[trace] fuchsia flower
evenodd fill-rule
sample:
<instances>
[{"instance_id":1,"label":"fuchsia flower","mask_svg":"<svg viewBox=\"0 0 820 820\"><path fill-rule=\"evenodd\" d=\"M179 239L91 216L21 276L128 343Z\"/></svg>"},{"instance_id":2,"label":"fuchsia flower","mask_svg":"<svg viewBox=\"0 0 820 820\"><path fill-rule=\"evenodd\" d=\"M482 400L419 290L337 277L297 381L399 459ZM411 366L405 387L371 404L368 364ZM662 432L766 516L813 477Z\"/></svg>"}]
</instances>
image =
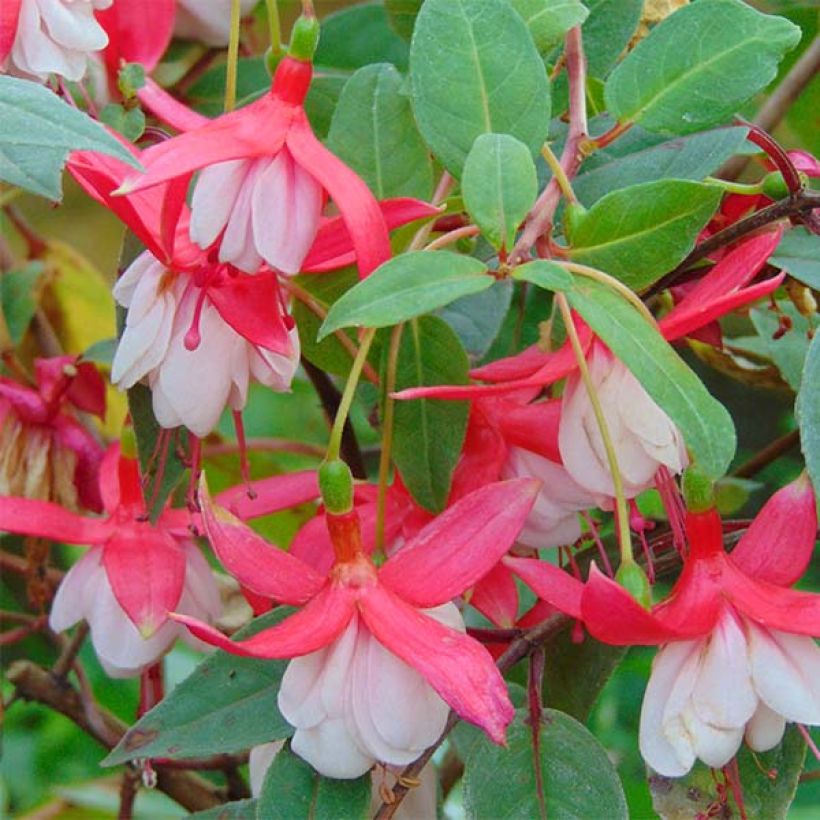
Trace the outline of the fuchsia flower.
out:
<instances>
[{"instance_id":1,"label":"fuchsia flower","mask_svg":"<svg viewBox=\"0 0 820 820\"><path fill-rule=\"evenodd\" d=\"M287 56L278 65L269 95L245 107L148 149L143 156L146 174L128 179L119 193L137 192L162 183L172 182L167 191L170 212L179 210L193 172L202 169L194 190L190 228L192 239L204 249L216 248L219 260L253 274L263 262L285 275L298 272L316 238L326 197L333 199L349 232L362 277L391 257L387 227L379 205L361 178L320 143L313 133L303 107L312 76L311 63Z\"/></svg>"},{"instance_id":2,"label":"fuchsia flower","mask_svg":"<svg viewBox=\"0 0 820 820\"><path fill-rule=\"evenodd\" d=\"M686 514L690 549L681 575L667 599L647 612L625 590L593 567L581 598L581 614L588 631L601 641L616 645L661 644L644 699L639 730L642 756L657 772L672 777L684 775L698 757L711 767L723 767L735 755L743 738L757 752L773 748L782 738L786 721L820 725L820 650L811 636L820 636L820 595L788 588L803 574L812 556L817 530L815 498L805 475L772 496L730 555L724 552L721 519L715 510Z\"/></svg>"},{"instance_id":3,"label":"fuchsia flower","mask_svg":"<svg viewBox=\"0 0 820 820\"><path fill-rule=\"evenodd\" d=\"M54 501L71 509L82 506L95 511L103 509L97 482L97 472L103 456L103 447L77 419L74 410L105 417L105 384L94 365L77 361L77 357L62 356L35 360L36 390L0 376L0 495L20 495L30 498Z\"/></svg>"},{"instance_id":4,"label":"fuchsia flower","mask_svg":"<svg viewBox=\"0 0 820 820\"><path fill-rule=\"evenodd\" d=\"M0 530L46 538L66 543L91 546L88 552L72 567L59 586L50 615L50 626L60 632L83 618L89 623L93 645L104 668L113 677L134 676L157 661L178 637L187 635L182 627L167 617L171 609L210 621L218 617L221 607L219 592L209 566L191 539L189 530L190 516L185 510L165 510L155 525L149 523L136 460L121 456L118 444L110 447L99 470L99 481L106 517L99 519L81 517L53 503L8 497L0 499Z\"/></svg>"},{"instance_id":5,"label":"fuchsia flower","mask_svg":"<svg viewBox=\"0 0 820 820\"><path fill-rule=\"evenodd\" d=\"M216 630L187 616L175 616L199 638L236 654L272 658L298 658L288 668L279 697L280 710L297 728L292 748L325 775L355 778L377 761L400 764L408 761L436 739L447 719L446 703L464 718L483 728L492 739L500 743L513 713L504 682L485 649L463 633L460 615L450 601L491 569L511 545L535 498L537 482L517 480L489 485L463 498L412 538L378 570L364 553L356 511L327 517L336 559L326 575L295 557L272 547L230 514L212 504L203 485L201 500L206 533L225 567L245 586L260 595L303 608L276 626L236 643Z\"/></svg>"},{"instance_id":6,"label":"fuchsia flower","mask_svg":"<svg viewBox=\"0 0 820 820\"><path fill-rule=\"evenodd\" d=\"M43 80L53 73L72 81L80 81L86 73L89 55L104 48L108 41L106 33L95 17L94 11L110 7L114 0L3 0L0 16L0 65L9 60L8 71L21 76Z\"/></svg>"}]
</instances>

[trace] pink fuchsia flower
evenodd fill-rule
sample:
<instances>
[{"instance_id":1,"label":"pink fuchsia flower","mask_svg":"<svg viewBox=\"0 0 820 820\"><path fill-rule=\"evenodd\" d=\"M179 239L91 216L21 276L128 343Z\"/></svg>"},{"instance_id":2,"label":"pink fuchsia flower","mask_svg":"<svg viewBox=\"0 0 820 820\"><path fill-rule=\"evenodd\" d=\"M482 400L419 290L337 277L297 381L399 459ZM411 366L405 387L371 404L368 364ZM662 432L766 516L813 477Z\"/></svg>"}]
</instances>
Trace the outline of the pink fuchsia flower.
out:
<instances>
[{"instance_id":1,"label":"pink fuchsia flower","mask_svg":"<svg viewBox=\"0 0 820 820\"><path fill-rule=\"evenodd\" d=\"M233 292L244 290L267 306L276 317L280 310L278 290L271 274L250 281L243 277L232 276L223 268L212 271L206 285L197 286L195 278L172 276L164 266L146 250L128 269L114 287L114 298L128 310L126 325L112 364L112 381L124 390L145 379L151 389L154 413L161 426L168 428L184 425L197 436L204 437L215 427L226 405L239 412L246 404L249 381L253 380L279 392L288 391L299 361L299 338L295 327L288 332L286 338L267 348L255 343L235 330L224 318L225 304Z\"/></svg>"},{"instance_id":2,"label":"pink fuchsia flower","mask_svg":"<svg viewBox=\"0 0 820 820\"><path fill-rule=\"evenodd\" d=\"M231 0L177 0L176 20L173 33L178 37L196 40L210 46L218 47L227 45L230 31ZM258 0L240 0L241 15L245 16L251 12Z\"/></svg>"},{"instance_id":3,"label":"pink fuchsia flower","mask_svg":"<svg viewBox=\"0 0 820 820\"><path fill-rule=\"evenodd\" d=\"M173 180L168 192L175 201L182 199L193 172L201 170L192 201L191 236L202 248L217 248L219 259L252 274L264 261L275 270L289 275L298 272L316 237L326 196L334 201L350 235L361 275L365 276L391 256L387 228L380 207L362 179L321 144L312 131L303 107L312 76L311 63L287 56L278 65L269 94L254 103L148 149L143 156L146 174L128 179L119 193L138 191Z\"/></svg>"},{"instance_id":4,"label":"pink fuchsia flower","mask_svg":"<svg viewBox=\"0 0 820 820\"><path fill-rule=\"evenodd\" d=\"M80 81L86 72L89 55L104 48L108 41L107 35L95 17L95 12L109 7L114 0L4 0L0 18L0 64L9 59L7 70L20 76L45 80L52 73L71 81Z\"/></svg>"},{"instance_id":5,"label":"pink fuchsia flower","mask_svg":"<svg viewBox=\"0 0 820 820\"><path fill-rule=\"evenodd\" d=\"M105 414L105 384L95 366L71 356L35 360L36 389L25 386L5 377L0 377L0 495L18 495L34 499L54 501L70 509L82 506L95 511L103 509L97 480L97 474L103 455L103 448L94 436L77 420L76 411L83 411L103 418Z\"/></svg>"},{"instance_id":6,"label":"pink fuchsia flower","mask_svg":"<svg viewBox=\"0 0 820 820\"><path fill-rule=\"evenodd\" d=\"M752 748L760 752L778 745L787 721L820 725L820 650L812 637L820 635L820 595L789 589L806 569L814 548L817 526L815 499L805 475L772 496L730 555L724 552L721 519L715 510L687 514L687 532L690 549L681 575L667 600L646 611L623 589L593 567L581 599L581 614L588 631L599 640L615 645L660 644L642 707L640 734L641 751L648 764L667 777L684 775L698 758L713 767L723 766L734 756L744 737Z\"/></svg>"},{"instance_id":7,"label":"pink fuchsia flower","mask_svg":"<svg viewBox=\"0 0 820 820\"><path fill-rule=\"evenodd\" d=\"M411 750L431 741L447 720L445 702L462 717L484 729L493 740L501 742L513 712L503 681L486 650L449 623L456 624L457 611L446 605L488 571L509 548L534 499L537 483L519 480L491 485L468 495L430 523L378 570L363 552L357 513L327 516L336 559L328 574L322 574L297 558L271 547L242 523L210 502L205 490L200 494L207 536L228 571L257 594L303 608L279 624L241 642L233 642L219 632L188 617L176 616L200 638L233 653L258 657L299 659L289 668L278 700L283 713L294 718L298 731L294 744L321 773L350 777L364 773L375 761L405 763ZM390 687L375 684L382 672L390 677Z\"/></svg>"},{"instance_id":8,"label":"pink fuchsia flower","mask_svg":"<svg viewBox=\"0 0 820 820\"><path fill-rule=\"evenodd\" d=\"M149 522L135 459L121 457L118 444L110 446L98 473L106 517L99 519L81 517L53 503L8 497L0 498L0 530L39 537L66 543L91 546L88 552L71 568L58 589L50 616L51 627L59 632L84 618L90 625L93 646L103 666L114 677L133 676L154 663L185 630L167 617L170 610L178 610L209 621L218 617L221 607L218 589L208 566L190 538L188 511L165 510L155 525Z\"/></svg>"}]
</instances>

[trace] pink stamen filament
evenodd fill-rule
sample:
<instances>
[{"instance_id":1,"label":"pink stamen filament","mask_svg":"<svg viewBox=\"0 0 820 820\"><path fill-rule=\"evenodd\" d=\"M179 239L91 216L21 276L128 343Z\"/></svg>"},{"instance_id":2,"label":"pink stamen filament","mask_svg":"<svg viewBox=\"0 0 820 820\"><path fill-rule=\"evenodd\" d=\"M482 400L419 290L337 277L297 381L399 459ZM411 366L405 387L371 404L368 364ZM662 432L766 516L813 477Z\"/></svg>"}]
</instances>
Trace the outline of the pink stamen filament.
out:
<instances>
[{"instance_id":1,"label":"pink stamen filament","mask_svg":"<svg viewBox=\"0 0 820 820\"><path fill-rule=\"evenodd\" d=\"M201 288L197 298L190 327L186 333L184 339L185 348L190 351L195 350L201 342L200 323L202 310L207 292L205 288Z\"/></svg>"}]
</instances>

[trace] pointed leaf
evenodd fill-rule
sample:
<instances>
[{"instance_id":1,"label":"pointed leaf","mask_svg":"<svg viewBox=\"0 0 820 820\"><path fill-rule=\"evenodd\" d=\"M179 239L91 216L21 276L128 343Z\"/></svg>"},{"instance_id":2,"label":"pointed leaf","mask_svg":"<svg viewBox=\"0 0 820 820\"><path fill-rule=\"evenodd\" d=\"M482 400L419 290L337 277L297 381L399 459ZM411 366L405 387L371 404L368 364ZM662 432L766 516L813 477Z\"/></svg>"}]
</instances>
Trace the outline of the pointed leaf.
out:
<instances>
[{"instance_id":1,"label":"pointed leaf","mask_svg":"<svg viewBox=\"0 0 820 820\"><path fill-rule=\"evenodd\" d=\"M796 412L800 427L801 447L809 474L816 492L820 492L820 333L815 333L805 361L803 379L796 403Z\"/></svg>"},{"instance_id":2,"label":"pointed leaf","mask_svg":"<svg viewBox=\"0 0 820 820\"><path fill-rule=\"evenodd\" d=\"M482 133L510 134L524 143L534 156L547 136L550 112L550 92L544 65L523 20L505 0L427 0L418 14L410 54L413 105L420 130L437 157L452 174L459 178L465 160L476 138Z\"/></svg>"},{"instance_id":3,"label":"pointed leaf","mask_svg":"<svg viewBox=\"0 0 820 820\"><path fill-rule=\"evenodd\" d=\"M621 296L595 280L576 278L575 287L568 294L570 303L611 350L633 373L647 392L680 429L689 452L702 471L715 480L723 476L735 452L736 438L732 419L722 404L712 397L698 377L638 311Z\"/></svg>"},{"instance_id":4,"label":"pointed leaf","mask_svg":"<svg viewBox=\"0 0 820 820\"><path fill-rule=\"evenodd\" d=\"M545 709L538 733L537 756L527 710L517 710L515 722L509 729L507 747L495 746L481 739L471 746L465 762L464 801L467 817L475 820L498 816L500 806L508 807L504 817L520 820L544 816L539 800L535 766L539 766L547 816L551 818L607 818L611 820L626 820L628 814L626 801L618 775L604 748L583 725L568 715L553 709Z\"/></svg>"},{"instance_id":5,"label":"pointed leaf","mask_svg":"<svg viewBox=\"0 0 820 820\"><path fill-rule=\"evenodd\" d=\"M529 479L518 479L492 484L470 493L437 517L413 538L379 570L379 580L412 605L422 608L430 608L454 599L488 573L512 545L529 513L539 489L539 482Z\"/></svg>"},{"instance_id":6,"label":"pointed leaf","mask_svg":"<svg viewBox=\"0 0 820 820\"><path fill-rule=\"evenodd\" d=\"M287 662L246 658L218 651L208 657L160 703L130 728L104 762L105 766L113 766L135 758L154 757L177 759L241 751L257 744L288 737L294 732L278 711L276 697ZM236 638L246 638L281 622L292 610L280 608L253 621L236 634Z\"/></svg>"},{"instance_id":7,"label":"pointed leaf","mask_svg":"<svg viewBox=\"0 0 820 820\"><path fill-rule=\"evenodd\" d=\"M640 21L643 4L643 0L586 0L590 13L582 28L584 48L588 58L588 73L591 78L605 78L617 60L621 57L633 36Z\"/></svg>"},{"instance_id":8,"label":"pointed leaf","mask_svg":"<svg viewBox=\"0 0 820 820\"><path fill-rule=\"evenodd\" d=\"M257 803L256 817L271 820L334 820L341 818L353 820L366 820L370 804L372 788L370 773L355 779L334 779L321 776L306 762L291 751L288 743L275 757L267 771Z\"/></svg>"},{"instance_id":9,"label":"pointed leaf","mask_svg":"<svg viewBox=\"0 0 820 820\"><path fill-rule=\"evenodd\" d=\"M614 191L596 202L572 234L571 259L601 269L621 280L631 288L639 291L649 286L682 260L693 247L698 234L715 211L721 199L721 189L686 180L657 180Z\"/></svg>"},{"instance_id":10,"label":"pointed leaf","mask_svg":"<svg viewBox=\"0 0 820 820\"><path fill-rule=\"evenodd\" d=\"M20 268L7 271L0 279L0 306L13 345L19 345L37 309L37 283L43 271L42 262L33 261Z\"/></svg>"},{"instance_id":11,"label":"pointed leaf","mask_svg":"<svg viewBox=\"0 0 820 820\"><path fill-rule=\"evenodd\" d=\"M786 232L776 250L771 257L770 262L784 269L793 277L813 288L820 289L820 236L811 233L803 227L796 227Z\"/></svg>"},{"instance_id":12,"label":"pointed leaf","mask_svg":"<svg viewBox=\"0 0 820 820\"><path fill-rule=\"evenodd\" d=\"M537 193L537 173L529 149L516 138L506 134L482 134L476 140L468 155L463 168L462 187L464 203L474 222L480 227L485 238L496 248L512 248L518 228L534 203Z\"/></svg>"},{"instance_id":13,"label":"pointed leaf","mask_svg":"<svg viewBox=\"0 0 820 820\"><path fill-rule=\"evenodd\" d=\"M319 341L337 329L350 326L369 327L387 327L434 310L463 296L479 292L492 286L495 280L488 274L484 263L476 259L444 251L418 251L400 255L386 262L337 301L331 308L319 334Z\"/></svg>"},{"instance_id":14,"label":"pointed leaf","mask_svg":"<svg viewBox=\"0 0 820 820\"><path fill-rule=\"evenodd\" d=\"M622 122L638 122L648 130L678 134L689 133L729 118L739 107L774 78L780 58L798 43L801 35L798 27L783 18L762 14L739 0L701 0L670 15L630 52L607 81L605 92L607 107Z\"/></svg>"},{"instance_id":15,"label":"pointed leaf","mask_svg":"<svg viewBox=\"0 0 820 820\"><path fill-rule=\"evenodd\" d=\"M135 168L141 167L130 152L101 125L82 112L66 103L45 87L34 82L0 75L0 179L52 200L61 200L61 173L69 151L78 149L93 150L117 157Z\"/></svg>"},{"instance_id":16,"label":"pointed leaf","mask_svg":"<svg viewBox=\"0 0 820 820\"><path fill-rule=\"evenodd\" d=\"M762 343L762 347L777 367L785 382L795 391L799 391L801 387L805 362L811 339L809 335L811 325L808 319L802 315L792 303L784 300L776 300L777 314L766 305L749 311L749 316ZM790 330L782 335L778 333L780 325L780 316L788 317L791 324Z\"/></svg>"},{"instance_id":17,"label":"pointed leaf","mask_svg":"<svg viewBox=\"0 0 820 820\"><path fill-rule=\"evenodd\" d=\"M408 97L401 92L405 82L394 66L383 63L360 68L346 84L335 110L328 138L328 147L363 178L378 199L402 196L428 198L432 195L432 166L426 146L417 129Z\"/></svg>"},{"instance_id":18,"label":"pointed leaf","mask_svg":"<svg viewBox=\"0 0 820 820\"><path fill-rule=\"evenodd\" d=\"M393 455L395 463L409 492L417 503L432 512L440 512L447 503L453 472L458 461L466 430L468 408L466 403L423 399L419 401L400 402L395 405ZM404 328L399 349L396 377L396 389L443 384L466 384L468 364L466 356L456 336L446 323L435 317L427 316L414 321Z\"/></svg>"},{"instance_id":19,"label":"pointed leaf","mask_svg":"<svg viewBox=\"0 0 820 820\"><path fill-rule=\"evenodd\" d=\"M512 278L519 281L526 281L550 292L559 291L567 291L573 287L573 277L566 269L555 263L543 260L537 260L517 267L512 274Z\"/></svg>"},{"instance_id":20,"label":"pointed leaf","mask_svg":"<svg viewBox=\"0 0 820 820\"><path fill-rule=\"evenodd\" d=\"M572 27L581 25L588 16L589 11L580 0L511 0L512 5L525 21L535 44L541 54L545 56L562 41L564 34Z\"/></svg>"}]
</instances>

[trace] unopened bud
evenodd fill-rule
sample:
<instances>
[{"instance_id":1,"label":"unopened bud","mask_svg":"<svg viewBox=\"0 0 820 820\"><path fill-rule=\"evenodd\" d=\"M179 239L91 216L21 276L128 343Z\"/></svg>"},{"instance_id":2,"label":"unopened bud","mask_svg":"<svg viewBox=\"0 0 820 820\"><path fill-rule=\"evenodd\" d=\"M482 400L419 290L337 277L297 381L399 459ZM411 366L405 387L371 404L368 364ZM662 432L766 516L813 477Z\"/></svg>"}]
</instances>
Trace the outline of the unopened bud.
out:
<instances>
[{"instance_id":1,"label":"unopened bud","mask_svg":"<svg viewBox=\"0 0 820 820\"><path fill-rule=\"evenodd\" d=\"M353 506L353 480L351 472L347 464L340 460L333 460L322 464L319 468L318 475L319 486L323 502L328 512L335 515L342 515L349 512Z\"/></svg>"},{"instance_id":2,"label":"unopened bud","mask_svg":"<svg viewBox=\"0 0 820 820\"><path fill-rule=\"evenodd\" d=\"M320 25L316 17L302 15L296 21L291 31L290 43L288 49L288 56L301 61L308 62L312 61L315 52L318 45L320 33Z\"/></svg>"},{"instance_id":3,"label":"unopened bud","mask_svg":"<svg viewBox=\"0 0 820 820\"><path fill-rule=\"evenodd\" d=\"M587 216L587 209L579 202L575 201L569 203L564 211L563 224L564 235L568 242L572 245L573 237L580 226Z\"/></svg>"},{"instance_id":4,"label":"unopened bud","mask_svg":"<svg viewBox=\"0 0 820 820\"><path fill-rule=\"evenodd\" d=\"M651 595L651 587L646 574L634 560L621 564L616 573L615 579L617 583L627 590L640 605L646 609L650 609L652 604Z\"/></svg>"},{"instance_id":5,"label":"unopened bud","mask_svg":"<svg viewBox=\"0 0 820 820\"><path fill-rule=\"evenodd\" d=\"M691 466L684 473L682 483L682 489L687 510L694 513L701 513L713 509L715 505L714 483L695 466Z\"/></svg>"}]
</instances>

